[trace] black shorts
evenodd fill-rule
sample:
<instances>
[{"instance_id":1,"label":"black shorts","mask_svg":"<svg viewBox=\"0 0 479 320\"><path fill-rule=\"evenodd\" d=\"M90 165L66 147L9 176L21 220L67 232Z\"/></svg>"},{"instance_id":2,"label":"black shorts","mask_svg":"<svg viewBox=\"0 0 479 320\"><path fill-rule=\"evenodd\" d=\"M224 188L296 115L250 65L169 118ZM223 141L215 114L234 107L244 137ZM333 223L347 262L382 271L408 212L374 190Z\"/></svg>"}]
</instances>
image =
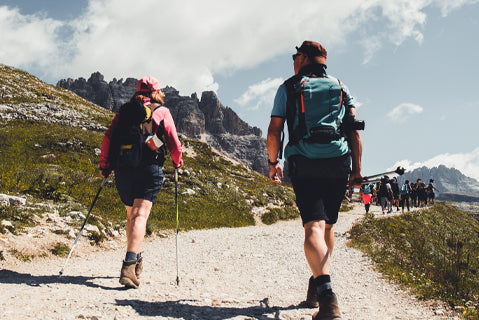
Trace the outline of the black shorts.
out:
<instances>
[{"instance_id":1,"label":"black shorts","mask_svg":"<svg viewBox=\"0 0 479 320\"><path fill-rule=\"evenodd\" d=\"M314 168L318 170L307 177L303 173L299 177L292 175L291 179L296 196L296 202L300 212L303 224L313 221L319 221L323 220L328 224L335 224L338 219L338 213L345 195L346 189L346 185L348 181L351 161L349 155L331 159L323 159L326 161L311 160L310 163L314 163ZM301 168L312 167L304 163L310 161L303 158L297 163Z\"/></svg>"},{"instance_id":2,"label":"black shorts","mask_svg":"<svg viewBox=\"0 0 479 320\"><path fill-rule=\"evenodd\" d=\"M418 193L418 197L419 201L426 201L427 199L427 195L425 191L419 191Z\"/></svg>"},{"instance_id":3,"label":"black shorts","mask_svg":"<svg viewBox=\"0 0 479 320\"><path fill-rule=\"evenodd\" d=\"M133 206L134 199L145 199L154 202L163 183L164 175L162 167L156 164L139 166L138 168L122 168L115 171L115 182L121 201L128 206Z\"/></svg>"}]
</instances>

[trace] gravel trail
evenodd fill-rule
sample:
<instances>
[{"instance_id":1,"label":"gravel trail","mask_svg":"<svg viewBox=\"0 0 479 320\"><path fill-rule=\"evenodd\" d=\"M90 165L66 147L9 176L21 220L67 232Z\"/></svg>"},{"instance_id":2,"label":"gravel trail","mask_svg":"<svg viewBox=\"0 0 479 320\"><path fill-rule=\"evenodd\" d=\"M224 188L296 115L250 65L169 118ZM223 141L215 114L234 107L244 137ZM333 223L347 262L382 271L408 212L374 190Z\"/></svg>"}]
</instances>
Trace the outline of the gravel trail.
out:
<instances>
[{"instance_id":1,"label":"gravel trail","mask_svg":"<svg viewBox=\"0 0 479 320\"><path fill-rule=\"evenodd\" d=\"M141 277L140 289L125 290L117 283L125 246L124 239L116 244L116 249L91 248L83 237L80 241L61 278L57 276L64 262L64 258L35 259L31 262L18 262L0 261L0 319L182 319L186 320L243 319L310 319L315 310L303 306L310 274L303 252L303 231L300 220L280 222L270 226L260 225L235 229L228 228L183 232L179 233L180 259L180 284L176 287L176 255L174 234L147 238L143 248L145 270ZM338 296L343 319L435 319L456 319L446 316L446 311L437 303L419 301L405 291L383 279L373 268L370 261L358 251L347 247L347 232L354 221L362 216L364 209L359 203L352 211L340 214L340 219L335 227L336 241L331 267L333 287ZM379 207L372 206L372 212L380 214Z\"/></svg>"}]
</instances>

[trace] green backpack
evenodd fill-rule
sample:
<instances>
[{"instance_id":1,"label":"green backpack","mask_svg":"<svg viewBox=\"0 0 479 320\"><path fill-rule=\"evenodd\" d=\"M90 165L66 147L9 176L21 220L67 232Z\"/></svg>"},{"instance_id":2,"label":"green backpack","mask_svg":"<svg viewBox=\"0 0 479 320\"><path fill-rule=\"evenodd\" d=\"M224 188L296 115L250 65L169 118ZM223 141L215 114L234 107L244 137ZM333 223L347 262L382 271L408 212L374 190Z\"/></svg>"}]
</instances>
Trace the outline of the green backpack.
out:
<instances>
[{"instance_id":1,"label":"green backpack","mask_svg":"<svg viewBox=\"0 0 479 320\"><path fill-rule=\"evenodd\" d=\"M340 127L345 114L345 108L343 108L343 93L340 81L328 77L326 75L318 77L296 76L289 79L285 82L287 93L287 120L289 135L289 144L293 145L297 144L300 140L311 143L328 144L341 138L342 134Z\"/></svg>"},{"instance_id":2,"label":"green backpack","mask_svg":"<svg viewBox=\"0 0 479 320\"><path fill-rule=\"evenodd\" d=\"M403 184L400 191L401 195L407 195L409 192L409 186L407 184Z\"/></svg>"}]
</instances>

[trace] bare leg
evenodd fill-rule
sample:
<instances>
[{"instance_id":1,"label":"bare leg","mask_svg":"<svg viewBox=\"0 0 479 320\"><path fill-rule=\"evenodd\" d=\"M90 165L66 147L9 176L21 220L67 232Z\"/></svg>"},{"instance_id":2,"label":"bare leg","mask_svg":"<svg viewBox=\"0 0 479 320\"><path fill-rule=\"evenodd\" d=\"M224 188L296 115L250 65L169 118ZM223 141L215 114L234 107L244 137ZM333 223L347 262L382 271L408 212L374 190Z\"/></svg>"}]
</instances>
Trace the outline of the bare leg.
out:
<instances>
[{"instance_id":1,"label":"bare leg","mask_svg":"<svg viewBox=\"0 0 479 320\"><path fill-rule=\"evenodd\" d=\"M325 224L325 240L329 253L329 257L331 258L333 252L335 240L334 235L333 225L327 224Z\"/></svg>"},{"instance_id":2,"label":"bare leg","mask_svg":"<svg viewBox=\"0 0 479 320\"><path fill-rule=\"evenodd\" d=\"M147 200L141 199L135 199L132 207L127 207L127 251L138 253L140 252L146 231L146 225L150 212L152 206L152 202Z\"/></svg>"},{"instance_id":3,"label":"bare leg","mask_svg":"<svg viewBox=\"0 0 479 320\"><path fill-rule=\"evenodd\" d=\"M334 239L334 234L331 227L328 233L328 243L326 241L326 226L325 221L311 221L304 225L305 234L304 247L305 255L311 270L315 278L321 275L329 275L329 257L330 253L328 249L328 244L331 246L331 250L335 240L331 241L331 233Z\"/></svg>"}]
</instances>

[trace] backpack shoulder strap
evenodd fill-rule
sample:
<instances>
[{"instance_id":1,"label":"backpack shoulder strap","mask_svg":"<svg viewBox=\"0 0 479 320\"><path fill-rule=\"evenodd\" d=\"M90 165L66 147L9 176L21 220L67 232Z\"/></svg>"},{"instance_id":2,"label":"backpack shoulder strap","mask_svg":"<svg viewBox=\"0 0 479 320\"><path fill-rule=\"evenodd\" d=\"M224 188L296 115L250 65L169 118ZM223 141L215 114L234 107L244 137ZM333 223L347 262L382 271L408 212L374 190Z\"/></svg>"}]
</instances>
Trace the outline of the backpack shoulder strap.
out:
<instances>
[{"instance_id":1,"label":"backpack shoulder strap","mask_svg":"<svg viewBox=\"0 0 479 320\"><path fill-rule=\"evenodd\" d=\"M143 126L143 133L146 134L151 134L153 130L153 122L152 120L153 114L161 105L157 103L152 103L144 106L148 108L151 110L151 115L149 120L143 123L142 128Z\"/></svg>"},{"instance_id":2,"label":"backpack shoulder strap","mask_svg":"<svg viewBox=\"0 0 479 320\"><path fill-rule=\"evenodd\" d=\"M301 138L306 134L306 126L304 112L304 107L302 107L298 116L299 120L299 124L297 128L294 128L294 123L296 116L296 102L302 102L302 96L301 92L296 89L296 87L303 76L298 74L290 78L284 82L286 89L287 93L286 114L286 118L288 127L289 137L289 143L292 145L297 144Z\"/></svg>"},{"instance_id":3,"label":"backpack shoulder strap","mask_svg":"<svg viewBox=\"0 0 479 320\"><path fill-rule=\"evenodd\" d=\"M338 78L338 82L340 89L340 104L338 112L338 116L340 112L343 105L343 101L344 93L343 88L341 84L341 82Z\"/></svg>"}]
</instances>

